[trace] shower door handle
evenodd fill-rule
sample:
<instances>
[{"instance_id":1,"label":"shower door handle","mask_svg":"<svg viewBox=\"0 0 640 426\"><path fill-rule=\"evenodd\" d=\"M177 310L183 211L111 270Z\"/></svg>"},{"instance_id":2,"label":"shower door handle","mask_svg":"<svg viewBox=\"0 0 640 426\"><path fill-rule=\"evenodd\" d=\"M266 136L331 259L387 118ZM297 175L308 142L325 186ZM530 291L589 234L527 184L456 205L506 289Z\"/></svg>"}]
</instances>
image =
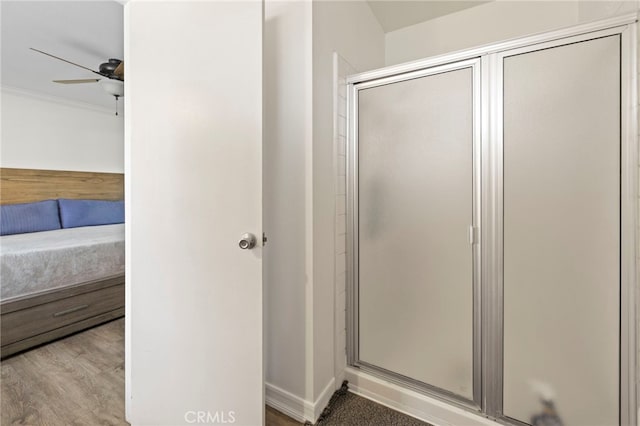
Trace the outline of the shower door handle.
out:
<instances>
[{"instance_id":1,"label":"shower door handle","mask_svg":"<svg viewBox=\"0 0 640 426\"><path fill-rule=\"evenodd\" d=\"M469 239L469 245L473 245L478 243L478 228L472 225L469 226L469 231L468 235Z\"/></svg>"}]
</instances>

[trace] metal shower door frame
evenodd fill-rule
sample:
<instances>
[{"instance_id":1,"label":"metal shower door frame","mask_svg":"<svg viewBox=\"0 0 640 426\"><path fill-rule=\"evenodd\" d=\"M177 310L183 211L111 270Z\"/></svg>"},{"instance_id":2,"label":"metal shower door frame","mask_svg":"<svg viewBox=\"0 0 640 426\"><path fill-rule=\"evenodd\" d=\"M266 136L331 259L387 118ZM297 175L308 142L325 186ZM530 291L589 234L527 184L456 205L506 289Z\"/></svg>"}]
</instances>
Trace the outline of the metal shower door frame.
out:
<instances>
[{"instance_id":1,"label":"metal shower door frame","mask_svg":"<svg viewBox=\"0 0 640 426\"><path fill-rule=\"evenodd\" d=\"M358 304L357 299L359 278L358 240L358 143L350 143L347 150L347 264L351 266L348 281L350 290L347 294L348 354L347 360L349 364L382 376L389 380L465 408L480 412L481 403L481 339L480 282L481 270L480 235L471 236L474 240L472 245L473 271L472 276L473 298L473 400L468 399L448 391L435 387L364 362L359 359L359 344ZM481 93L480 58L477 57L375 79L350 84L348 89L349 115L349 140L357 141L357 117L358 91L464 69L472 69L472 143L473 159L472 224L472 232L477 233L480 227L481 211L480 199L481 169Z\"/></svg>"},{"instance_id":2,"label":"metal shower door frame","mask_svg":"<svg viewBox=\"0 0 640 426\"><path fill-rule=\"evenodd\" d=\"M348 112L347 175L347 360L349 365L362 371L464 409L507 425L525 424L503 416L503 283L502 210L503 206L502 73L504 58L514 54L539 50L616 34L621 36L621 225L620 384L620 425L637 425L637 326L639 233L638 226L638 149L637 14L630 14L591 23L439 56L350 76L347 80ZM473 329L473 401L448 392L359 361L358 343L358 90L468 67L473 67L473 138L473 189L473 224L479 243L473 249L474 324Z\"/></svg>"}]
</instances>

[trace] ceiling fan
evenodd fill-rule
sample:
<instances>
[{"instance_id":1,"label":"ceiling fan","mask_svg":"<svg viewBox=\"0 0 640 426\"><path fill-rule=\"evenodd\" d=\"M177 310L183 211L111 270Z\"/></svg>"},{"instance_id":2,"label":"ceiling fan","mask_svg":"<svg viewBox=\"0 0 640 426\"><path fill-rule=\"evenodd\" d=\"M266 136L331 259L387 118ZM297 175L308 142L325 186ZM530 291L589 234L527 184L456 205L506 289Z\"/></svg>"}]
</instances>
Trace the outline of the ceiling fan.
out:
<instances>
[{"instance_id":1,"label":"ceiling fan","mask_svg":"<svg viewBox=\"0 0 640 426\"><path fill-rule=\"evenodd\" d=\"M99 65L98 72L92 69L40 50L34 48L30 48L31 50L84 69L101 76L103 78L74 79L70 80L53 80L53 82L63 84L75 84L94 83L98 82L105 91L115 97L117 102L119 97L124 95L124 62L118 59L108 59L108 61Z\"/></svg>"}]
</instances>

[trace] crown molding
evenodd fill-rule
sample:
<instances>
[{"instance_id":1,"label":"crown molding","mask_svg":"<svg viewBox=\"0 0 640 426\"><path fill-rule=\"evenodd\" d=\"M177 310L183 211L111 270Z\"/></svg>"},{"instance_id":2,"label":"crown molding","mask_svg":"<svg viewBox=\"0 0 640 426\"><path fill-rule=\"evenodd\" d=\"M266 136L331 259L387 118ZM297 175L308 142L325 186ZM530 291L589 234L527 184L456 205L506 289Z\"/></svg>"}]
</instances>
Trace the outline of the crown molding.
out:
<instances>
[{"instance_id":1,"label":"crown molding","mask_svg":"<svg viewBox=\"0 0 640 426\"><path fill-rule=\"evenodd\" d=\"M25 97L37 100L54 103L65 106L94 111L111 115L114 115L115 109L105 107L93 104L50 95L39 92L29 90L5 85L0 85L0 92L3 94L7 94ZM119 110L123 108L124 104L119 108Z\"/></svg>"}]
</instances>

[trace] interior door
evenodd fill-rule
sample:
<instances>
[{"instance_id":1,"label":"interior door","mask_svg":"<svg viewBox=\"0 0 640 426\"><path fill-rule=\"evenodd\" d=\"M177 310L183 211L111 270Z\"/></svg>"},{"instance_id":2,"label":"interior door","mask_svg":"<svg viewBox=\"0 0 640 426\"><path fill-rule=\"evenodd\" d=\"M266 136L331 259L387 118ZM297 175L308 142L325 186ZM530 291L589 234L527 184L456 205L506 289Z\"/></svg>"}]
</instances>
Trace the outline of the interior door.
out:
<instances>
[{"instance_id":1,"label":"interior door","mask_svg":"<svg viewBox=\"0 0 640 426\"><path fill-rule=\"evenodd\" d=\"M228 2L129 2L125 7L125 98L127 237L126 391L127 419L134 425L222 424L255 425L264 423L263 381L261 228L262 60L262 3L258 1ZM240 249L239 240L244 233L253 233L258 239L255 248Z\"/></svg>"}]
</instances>

